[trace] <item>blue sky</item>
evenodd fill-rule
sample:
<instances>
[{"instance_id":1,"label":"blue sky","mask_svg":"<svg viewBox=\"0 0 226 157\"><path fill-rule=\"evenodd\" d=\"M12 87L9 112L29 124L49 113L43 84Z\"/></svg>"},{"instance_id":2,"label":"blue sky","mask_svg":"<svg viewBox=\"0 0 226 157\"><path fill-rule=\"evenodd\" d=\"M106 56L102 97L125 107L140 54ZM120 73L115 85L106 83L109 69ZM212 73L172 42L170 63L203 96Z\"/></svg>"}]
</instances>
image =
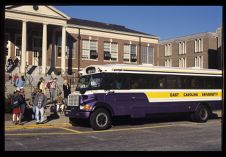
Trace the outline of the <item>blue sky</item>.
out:
<instances>
[{"instance_id":1,"label":"blue sky","mask_svg":"<svg viewBox=\"0 0 226 157\"><path fill-rule=\"evenodd\" d=\"M107 23L122 25L128 28L132 29L146 33L151 34L158 36L161 40L192 34L204 32L215 32L216 28L222 25L222 6L54 6L58 9L66 14L71 17L84 19Z\"/></svg>"}]
</instances>

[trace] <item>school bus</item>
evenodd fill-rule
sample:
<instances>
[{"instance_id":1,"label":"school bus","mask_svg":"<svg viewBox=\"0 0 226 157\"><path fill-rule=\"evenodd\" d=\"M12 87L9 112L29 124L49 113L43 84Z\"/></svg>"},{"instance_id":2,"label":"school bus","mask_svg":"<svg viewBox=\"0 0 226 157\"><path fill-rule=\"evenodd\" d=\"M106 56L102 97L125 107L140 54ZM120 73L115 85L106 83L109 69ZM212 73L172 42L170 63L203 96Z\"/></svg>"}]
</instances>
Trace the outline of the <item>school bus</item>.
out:
<instances>
[{"instance_id":1,"label":"school bus","mask_svg":"<svg viewBox=\"0 0 226 157\"><path fill-rule=\"evenodd\" d=\"M73 122L85 119L89 120L91 127L95 130L101 130L108 129L111 123L112 118L116 116L122 116L126 115L132 118L138 118L145 117L148 115L162 113L189 113L193 121L200 122L206 122L209 118L213 110L218 110L222 109L222 70L206 69L180 68L170 67L172 68L165 67L138 65L109 64L107 65L92 65L85 68L83 70L77 86L76 91L68 96L68 105L65 114Z\"/></svg>"}]
</instances>

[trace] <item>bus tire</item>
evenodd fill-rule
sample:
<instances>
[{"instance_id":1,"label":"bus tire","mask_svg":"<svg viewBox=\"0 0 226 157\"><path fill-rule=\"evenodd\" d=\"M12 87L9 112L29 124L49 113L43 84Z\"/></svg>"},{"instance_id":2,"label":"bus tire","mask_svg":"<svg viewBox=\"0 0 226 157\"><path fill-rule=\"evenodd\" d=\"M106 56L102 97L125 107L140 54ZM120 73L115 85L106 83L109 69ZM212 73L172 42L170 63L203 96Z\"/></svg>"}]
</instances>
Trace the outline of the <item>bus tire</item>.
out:
<instances>
[{"instance_id":1,"label":"bus tire","mask_svg":"<svg viewBox=\"0 0 226 157\"><path fill-rule=\"evenodd\" d=\"M191 117L192 121L200 122L202 123L207 122L210 116L210 112L209 108L205 105L199 105L195 112L191 114Z\"/></svg>"},{"instance_id":2,"label":"bus tire","mask_svg":"<svg viewBox=\"0 0 226 157\"><path fill-rule=\"evenodd\" d=\"M108 111L103 108L99 108L95 110L91 113L90 119L90 123L91 127L95 130L105 130L109 128L110 124L110 115Z\"/></svg>"}]
</instances>

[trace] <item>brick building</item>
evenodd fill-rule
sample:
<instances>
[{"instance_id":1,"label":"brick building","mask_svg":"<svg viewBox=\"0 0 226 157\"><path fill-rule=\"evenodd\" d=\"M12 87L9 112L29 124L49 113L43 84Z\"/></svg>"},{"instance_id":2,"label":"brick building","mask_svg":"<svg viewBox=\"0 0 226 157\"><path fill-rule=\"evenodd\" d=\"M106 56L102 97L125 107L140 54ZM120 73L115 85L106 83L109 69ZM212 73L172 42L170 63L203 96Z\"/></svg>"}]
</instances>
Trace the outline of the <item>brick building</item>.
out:
<instances>
[{"instance_id":1,"label":"brick building","mask_svg":"<svg viewBox=\"0 0 226 157\"><path fill-rule=\"evenodd\" d=\"M221 37L222 29L218 28L216 32L209 32L196 34L185 36L170 39L161 41L159 43L159 55L158 53L159 58L158 59L156 58L157 65L161 66L178 67L186 68L187 67L195 67L213 69L221 69L222 65L221 43L222 38Z\"/></svg>"},{"instance_id":2,"label":"brick building","mask_svg":"<svg viewBox=\"0 0 226 157\"><path fill-rule=\"evenodd\" d=\"M154 65L156 64L154 58L157 54L158 50L158 37L156 36L130 29L124 26L80 19L72 18L51 6L40 6L36 5L16 6L6 6L5 11L5 44L6 60L10 57L14 58L19 58L21 62L20 64L19 73L23 74L29 71L32 73L30 69L37 69L41 75L49 74L53 71L63 75L77 75L78 69L80 70L86 66L93 64L106 64L110 63L129 64L147 64Z\"/></svg>"}]
</instances>

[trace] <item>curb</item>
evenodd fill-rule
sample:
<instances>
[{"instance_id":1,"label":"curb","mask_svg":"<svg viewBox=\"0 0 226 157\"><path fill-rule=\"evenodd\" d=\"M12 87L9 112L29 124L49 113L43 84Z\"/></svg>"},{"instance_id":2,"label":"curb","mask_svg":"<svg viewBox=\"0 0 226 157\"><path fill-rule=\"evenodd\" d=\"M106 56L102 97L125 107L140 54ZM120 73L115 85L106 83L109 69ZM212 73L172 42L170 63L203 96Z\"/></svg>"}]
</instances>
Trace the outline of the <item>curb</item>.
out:
<instances>
[{"instance_id":1,"label":"curb","mask_svg":"<svg viewBox=\"0 0 226 157\"><path fill-rule=\"evenodd\" d=\"M64 127L71 126L71 124L67 123L56 123L54 124L37 124L39 125L35 124L19 125L11 125L5 126L5 131L15 130L22 129L34 129L47 128L51 128Z\"/></svg>"}]
</instances>

